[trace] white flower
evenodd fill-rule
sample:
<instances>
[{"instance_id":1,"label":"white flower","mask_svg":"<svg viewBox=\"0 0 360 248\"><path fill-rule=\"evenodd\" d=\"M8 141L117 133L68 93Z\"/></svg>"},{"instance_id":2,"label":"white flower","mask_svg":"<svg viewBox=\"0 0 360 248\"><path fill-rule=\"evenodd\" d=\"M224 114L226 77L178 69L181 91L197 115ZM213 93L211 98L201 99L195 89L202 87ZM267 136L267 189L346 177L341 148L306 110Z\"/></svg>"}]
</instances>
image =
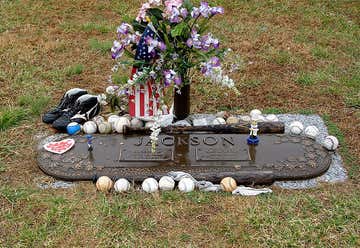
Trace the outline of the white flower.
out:
<instances>
[{"instance_id":1,"label":"white flower","mask_svg":"<svg viewBox=\"0 0 360 248\"><path fill-rule=\"evenodd\" d=\"M115 88L112 86L108 86L106 89L106 93L110 95L116 94L115 93Z\"/></svg>"},{"instance_id":2,"label":"white flower","mask_svg":"<svg viewBox=\"0 0 360 248\"><path fill-rule=\"evenodd\" d=\"M99 101L101 105L107 105L106 99L107 99L106 95L105 94L101 94L97 96L98 100L98 103Z\"/></svg>"}]
</instances>

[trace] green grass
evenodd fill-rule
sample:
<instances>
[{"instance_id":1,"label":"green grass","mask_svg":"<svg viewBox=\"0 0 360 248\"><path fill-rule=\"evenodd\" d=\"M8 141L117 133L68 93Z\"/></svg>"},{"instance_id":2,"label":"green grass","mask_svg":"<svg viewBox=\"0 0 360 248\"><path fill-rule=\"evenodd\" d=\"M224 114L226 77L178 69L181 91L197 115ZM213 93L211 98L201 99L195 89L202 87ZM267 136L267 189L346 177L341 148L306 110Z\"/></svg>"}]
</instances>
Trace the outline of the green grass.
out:
<instances>
[{"instance_id":1,"label":"green grass","mask_svg":"<svg viewBox=\"0 0 360 248\"><path fill-rule=\"evenodd\" d=\"M23 95L18 98L18 102L19 106L23 108L28 109L30 114L34 116L38 116L43 113L44 110L48 105L51 99L50 97L42 95Z\"/></svg>"},{"instance_id":2,"label":"green grass","mask_svg":"<svg viewBox=\"0 0 360 248\"><path fill-rule=\"evenodd\" d=\"M9 108L5 108L0 111L0 131L3 131L14 126L18 125L19 123L27 118L27 113L23 108L17 107L7 107Z\"/></svg>"},{"instance_id":3,"label":"green grass","mask_svg":"<svg viewBox=\"0 0 360 248\"><path fill-rule=\"evenodd\" d=\"M85 32L98 32L102 34L106 34L107 33L112 32L116 29L115 28L114 26L109 26L106 24L102 24L91 22L89 22L82 25L81 25L80 29Z\"/></svg>"},{"instance_id":4,"label":"green grass","mask_svg":"<svg viewBox=\"0 0 360 248\"><path fill-rule=\"evenodd\" d=\"M338 138L340 147L340 153L348 166L350 168L348 174L349 172L349 177L353 179L357 179L359 176L360 164L358 164L357 158L353 155L350 152L351 146L350 148L346 142L345 137L345 136L338 126L333 122L331 120L330 116L326 115L322 116L328 129L330 135L332 135Z\"/></svg>"},{"instance_id":5,"label":"green grass","mask_svg":"<svg viewBox=\"0 0 360 248\"><path fill-rule=\"evenodd\" d=\"M89 45L92 50L100 52L102 54L107 54L109 53L112 46L112 42L110 41L100 41L97 39L94 38L89 40Z\"/></svg>"},{"instance_id":6,"label":"green grass","mask_svg":"<svg viewBox=\"0 0 360 248\"><path fill-rule=\"evenodd\" d=\"M81 75L79 74L83 73L84 69L84 65L80 64L75 64L77 65L70 66L65 69L65 75L69 77L76 75Z\"/></svg>"}]
</instances>

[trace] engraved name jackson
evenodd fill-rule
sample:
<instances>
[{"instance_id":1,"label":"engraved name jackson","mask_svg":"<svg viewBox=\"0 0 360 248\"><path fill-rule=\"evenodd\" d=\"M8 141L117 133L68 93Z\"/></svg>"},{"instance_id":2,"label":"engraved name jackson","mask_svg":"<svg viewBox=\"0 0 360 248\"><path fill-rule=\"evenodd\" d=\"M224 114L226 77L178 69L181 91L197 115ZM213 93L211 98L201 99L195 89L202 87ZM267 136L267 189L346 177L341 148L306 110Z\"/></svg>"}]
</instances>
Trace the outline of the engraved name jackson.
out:
<instances>
[{"instance_id":1,"label":"engraved name jackson","mask_svg":"<svg viewBox=\"0 0 360 248\"><path fill-rule=\"evenodd\" d=\"M234 135L195 135L180 135L174 136L164 135L160 135L155 153L151 152L151 142L149 138L144 136L132 138L124 141L119 161L175 161L183 163L203 162L220 161L240 161L249 160L248 147L245 142L245 141Z\"/></svg>"}]
</instances>

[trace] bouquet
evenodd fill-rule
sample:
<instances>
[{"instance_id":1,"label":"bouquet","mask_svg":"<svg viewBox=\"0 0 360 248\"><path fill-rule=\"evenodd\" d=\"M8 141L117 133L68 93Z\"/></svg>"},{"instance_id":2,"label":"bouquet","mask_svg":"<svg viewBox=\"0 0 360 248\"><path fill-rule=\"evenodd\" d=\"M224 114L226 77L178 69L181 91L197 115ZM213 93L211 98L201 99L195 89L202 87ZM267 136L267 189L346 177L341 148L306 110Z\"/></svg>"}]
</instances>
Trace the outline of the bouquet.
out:
<instances>
[{"instance_id":1,"label":"bouquet","mask_svg":"<svg viewBox=\"0 0 360 248\"><path fill-rule=\"evenodd\" d=\"M182 87L192 84L191 76L194 70L199 70L203 76L213 83L233 89L237 92L232 79L226 75L221 63L230 49L222 48L219 40L212 33L208 32L209 21L215 17L224 13L224 8L217 6L211 6L206 2L202 1L199 6L194 6L190 0L150 0L142 5L136 18L122 23L117 29L117 38L114 42L111 50L113 58L116 62L109 80L111 84L106 91L111 94L110 103L119 104L117 98L122 95L128 96L132 95L135 86L146 86L150 83L151 91L156 101L155 106L163 102L163 93L165 89L171 87L175 89L176 94L180 94ZM128 71L132 72L130 77L119 75L119 68L128 67Z\"/></svg>"}]
</instances>

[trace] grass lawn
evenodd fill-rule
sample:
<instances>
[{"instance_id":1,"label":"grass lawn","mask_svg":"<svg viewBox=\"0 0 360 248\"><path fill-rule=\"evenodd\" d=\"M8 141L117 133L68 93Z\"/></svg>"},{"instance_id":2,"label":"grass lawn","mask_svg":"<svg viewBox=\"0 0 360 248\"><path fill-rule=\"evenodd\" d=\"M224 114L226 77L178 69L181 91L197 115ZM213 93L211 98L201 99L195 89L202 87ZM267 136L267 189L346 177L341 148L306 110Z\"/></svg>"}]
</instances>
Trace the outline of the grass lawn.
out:
<instances>
[{"instance_id":1,"label":"grass lawn","mask_svg":"<svg viewBox=\"0 0 360 248\"><path fill-rule=\"evenodd\" d=\"M214 18L212 31L223 41L224 46L231 47L241 63L240 71L232 75L241 94L237 95L219 88L199 82L192 87L192 113L227 110L235 114L258 108L268 113L291 113L318 114L324 117L330 132L338 137L341 143L340 151L350 178L346 183L322 186L314 189L291 191L274 188L274 194L252 198L235 197L225 194L199 193L182 194L176 191L153 196L138 192L125 195L105 195L98 193L90 182L84 182L69 190L40 190L35 183L49 179L38 169L34 152L38 134L54 132L41 122L40 116L47 109L56 104L65 90L74 87L83 87L96 94L103 92L113 64L109 53L116 27L122 19L136 14L141 1L123 0L86 1L82 0L45 1L23 0L0 0L0 247L137 247L141 246L162 247L360 247L360 165L360 1L342 0L322 1L318 0L274 1L217 0L209 2L225 6L225 16Z\"/></svg>"}]
</instances>

